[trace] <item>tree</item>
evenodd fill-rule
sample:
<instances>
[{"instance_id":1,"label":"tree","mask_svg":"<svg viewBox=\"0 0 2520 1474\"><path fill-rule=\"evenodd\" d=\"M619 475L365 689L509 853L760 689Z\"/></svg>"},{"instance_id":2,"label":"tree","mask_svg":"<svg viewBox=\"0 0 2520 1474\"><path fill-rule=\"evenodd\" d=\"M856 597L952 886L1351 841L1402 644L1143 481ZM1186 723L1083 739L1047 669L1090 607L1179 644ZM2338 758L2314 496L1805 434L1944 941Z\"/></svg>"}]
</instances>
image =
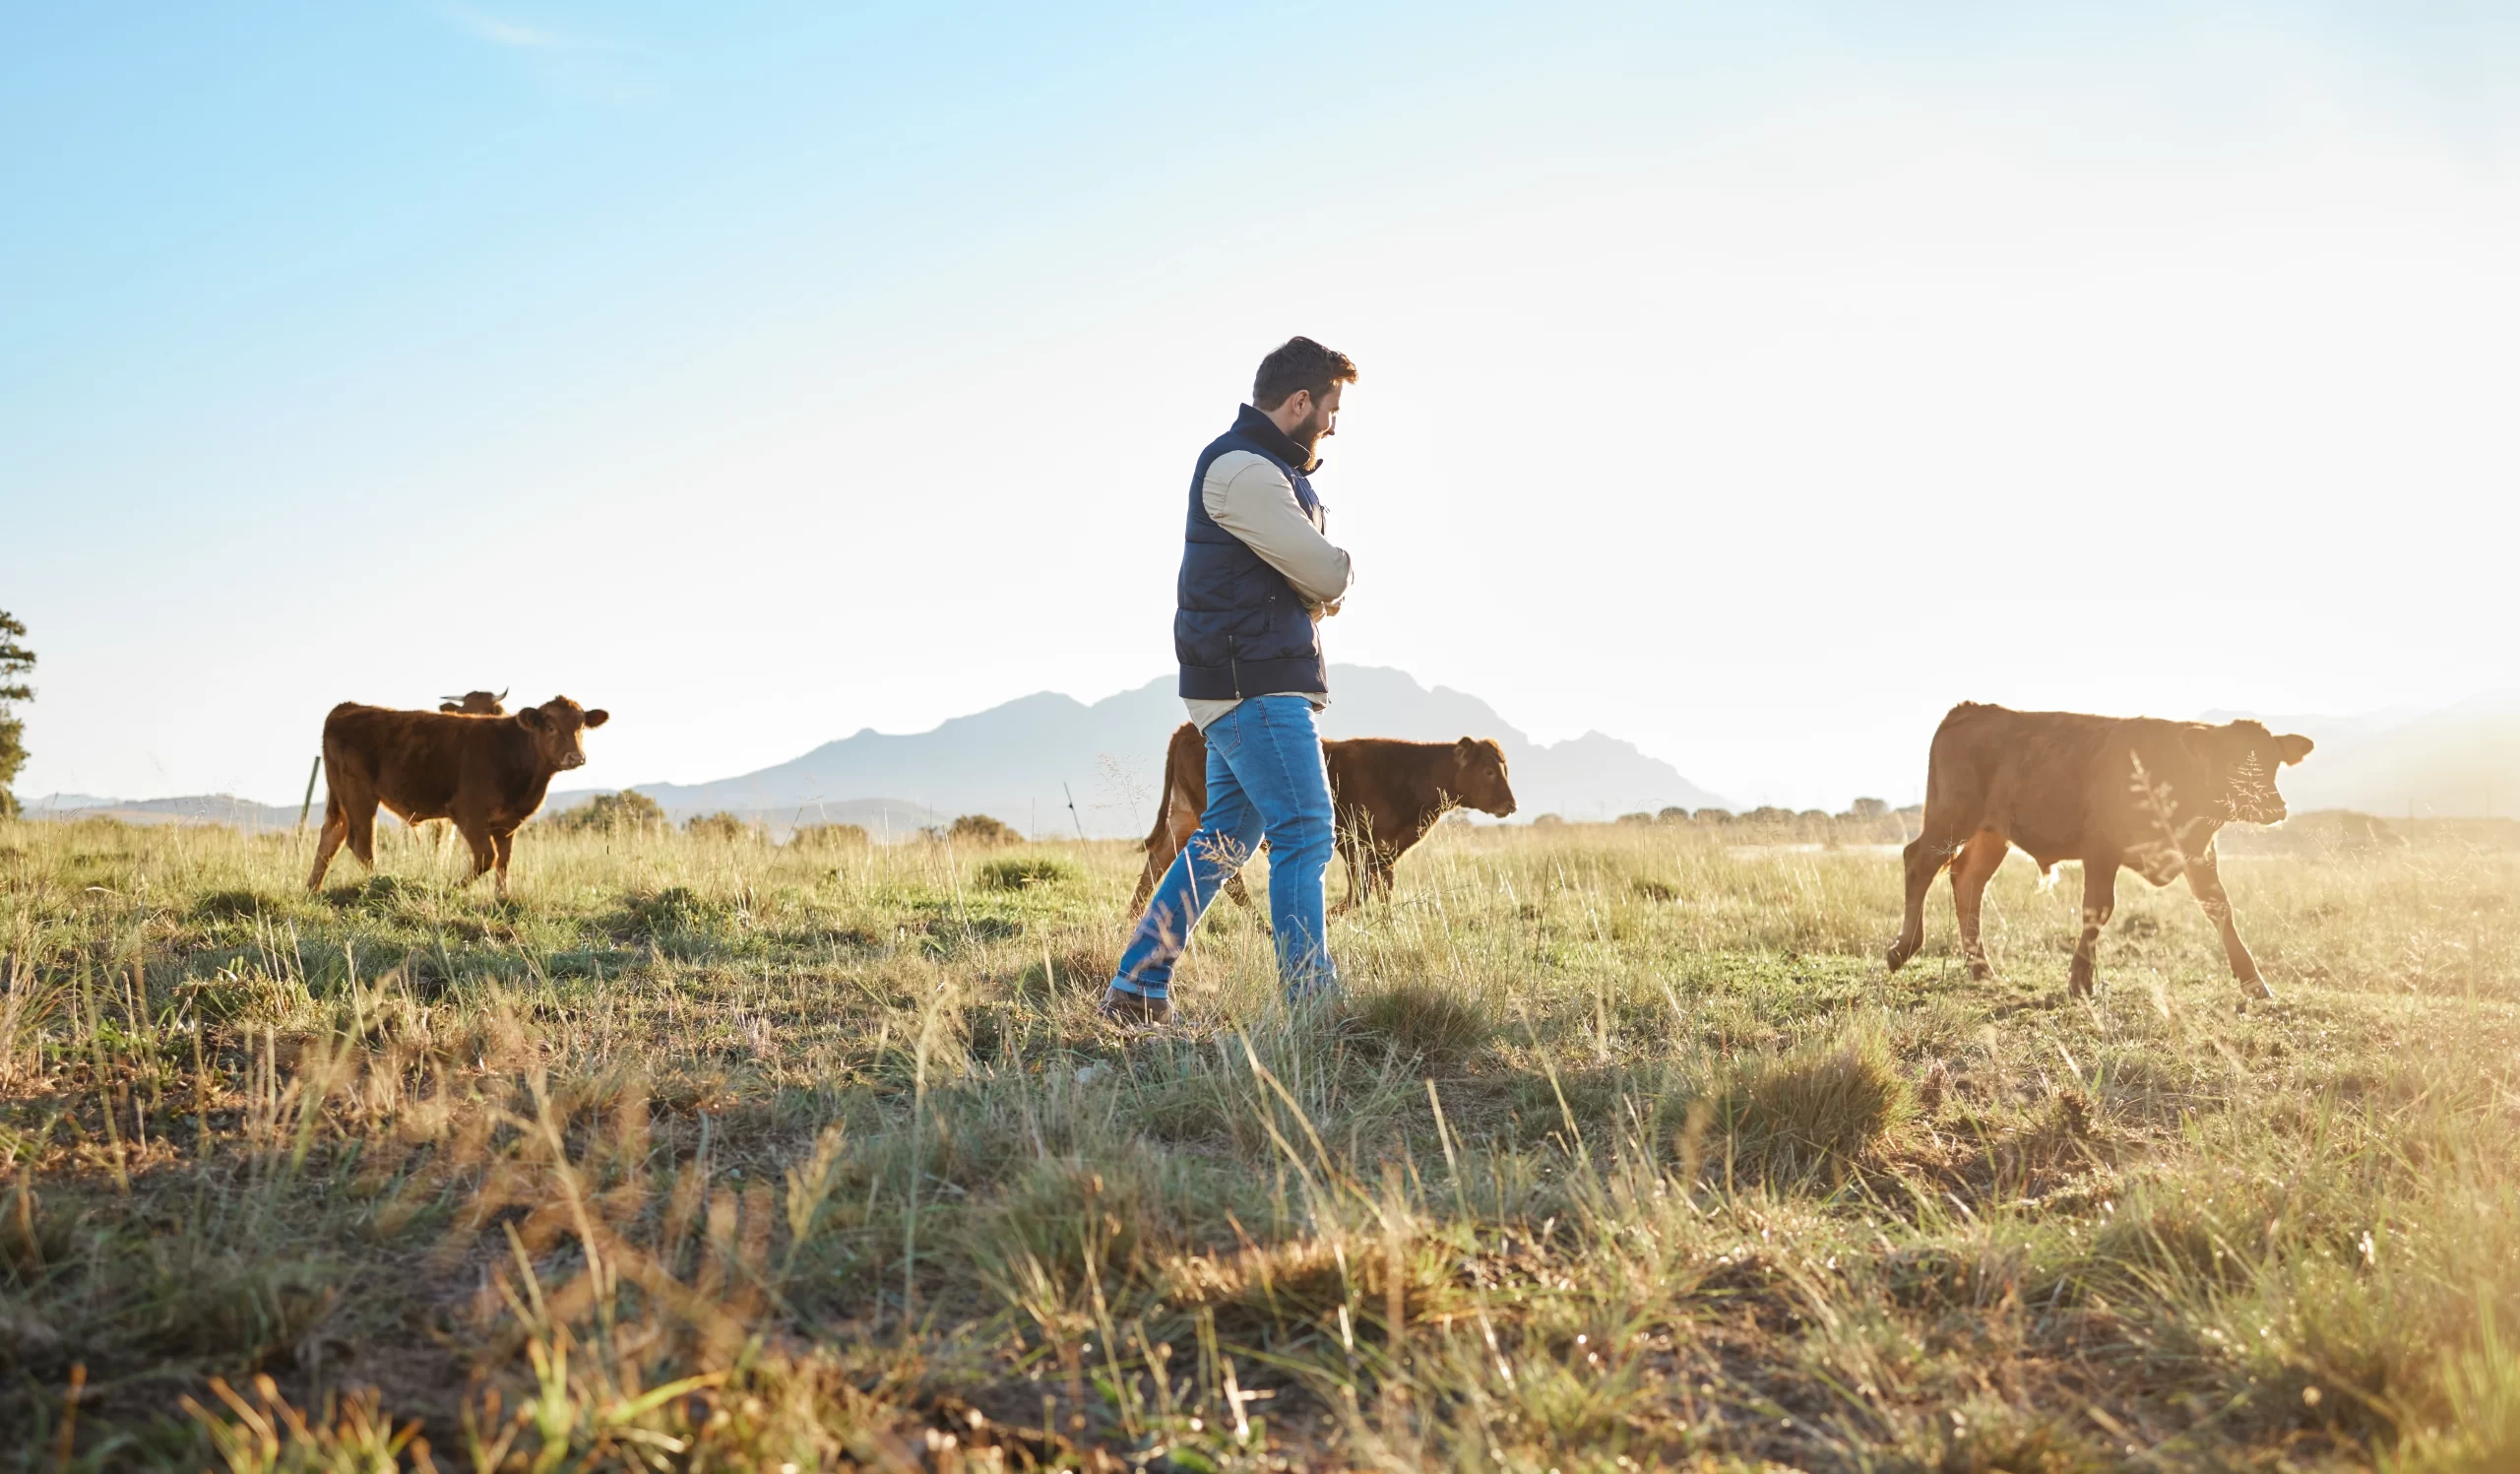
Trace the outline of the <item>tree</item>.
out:
<instances>
[{"instance_id":1,"label":"tree","mask_svg":"<svg viewBox=\"0 0 2520 1474\"><path fill-rule=\"evenodd\" d=\"M22 742L24 722L13 714L12 703L31 701L34 693L23 678L37 664L34 653L18 642L28 633L25 624L4 610L0 610L0 817L15 817L19 806L10 788L29 755Z\"/></svg>"},{"instance_id":2,"label":"tree","mask_svg":"<svg viewBox=\"0 0 2520 1474\"><path fill-rule=\"evenodd\" d=\"M956 818L949 826L923 828L922 833L933 839L977 846L993 846L1019 842L1022 836L1010 826L992 816L981 814L966 814Z\"/></svg>"},{"instance_id":3,"label":"tree","mask_svg":"<svg viewBox=\"0 0 2520 1474\"><path fill-rule=\"evenodd\" d=\"M667 818L662 806L653 799L632 790L610 795L598 795L587 803L552 816L548 821L564 831L601 833L660 831L667 827Z\"/></svg>"},{"instance_id":4,"label":"tree","mask_svg":"<svg viewBox=\"0 0 2520 1474\"><path fill-rule=\"evenodd\" d=\"M870 844L869 834L861 825L845 823L819 823L798 826L791 833L789 845L802 850L865 848Z\"/></svg>"},{"instance_id":5,"label":"tree","mask_svg":"<svg viewBox=\"0 0 2520 1474\"><path fill-rule=\"evenodd\" d=\"M733 843L750 837L754 831L743 819L729 811L721 810L710 814L695 816L685 822L684 828L686 833L696 839L725 843Z\"/></svg>"}]
</instances>

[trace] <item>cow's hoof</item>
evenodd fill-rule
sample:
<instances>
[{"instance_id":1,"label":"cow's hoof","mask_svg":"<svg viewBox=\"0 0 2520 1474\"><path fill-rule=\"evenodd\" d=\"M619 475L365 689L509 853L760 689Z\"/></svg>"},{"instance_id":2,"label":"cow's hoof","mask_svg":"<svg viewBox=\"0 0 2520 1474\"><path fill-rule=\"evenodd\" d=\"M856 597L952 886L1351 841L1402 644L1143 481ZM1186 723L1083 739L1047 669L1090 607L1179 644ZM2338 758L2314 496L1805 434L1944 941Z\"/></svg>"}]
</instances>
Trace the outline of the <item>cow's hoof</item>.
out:
<instances>
[{"instance_id":1,"label":"cow's hoof","mask_svg":"<svg viewBox=\"0 0 2520 1474\"><path fill-rule=\"evenodd\" d=\"M2250 978L2241 980L2241 989L2244 1002L2255 1001L2273 1001L2277 998L2275 993L2262 978Z\"/></svg>"},{"instance_id":2,"label":"cow's hoof","mask_svg":"<svg viewBox=\"0 0 2520 1474\"><path fill-rule=\"evenodd\" d=\"M1889 971L1894 973L1902 968L1917 953L1918 947L1904 942L1896 942L1888 949L1885 960Z\"/></svg>"},{"instance_id":3,"label":"cow's hoof","mask_svg":"<svg viewBox=\"0 0 2520 1474\"><path fill-rule=\"evenodd\" d=\"M1996 974L1989 964L1983 961L1971 961L1969 969L1971 980L1978 983L1990 983L1996 981Z\"/></svg>"}]
</instances>

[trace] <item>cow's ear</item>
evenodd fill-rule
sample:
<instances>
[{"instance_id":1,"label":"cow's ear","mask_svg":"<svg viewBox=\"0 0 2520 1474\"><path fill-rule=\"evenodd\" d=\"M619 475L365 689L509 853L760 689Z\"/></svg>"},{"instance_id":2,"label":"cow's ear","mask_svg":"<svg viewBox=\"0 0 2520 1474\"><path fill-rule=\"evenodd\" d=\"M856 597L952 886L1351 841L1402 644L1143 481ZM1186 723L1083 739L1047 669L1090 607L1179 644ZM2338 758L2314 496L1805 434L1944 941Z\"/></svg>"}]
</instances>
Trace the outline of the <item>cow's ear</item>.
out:
<instances>
[{"instance_id":1,"label":"cow's ear","mask_svg":"<svg viewBox=\"0 0 2520 1474\"><path fill-rule=\"evenodd\" d=\"M1477 755L1479 743L1474 737L1466 736L1458 739L1455 752L1465 761L1472 759Z\"/></svg>"},{"instance_id":2,"label":"cow's ear","mask_svg":"<svg viewBox=\"0 0 2520 1474\"><path fill-rule=\"evenodd\" d=\"M2301 762L2314 748L2313 740L2299 735L2283 735L2276 738L2281 754L2281 761L2288 766Z\"/></svg>"},{"instance_id":3,"label":"cow's ear","mask_svg":"<svg viewBox=\"0 0 2520 1474\"><path fill-rule=\"evenodd\" d=\"M460 714L463 709L459 703L453 702L443 702L437 708L438 712L445 714Z\"/></svg>"},{"instance_id":4,"label":"cow's ear","mask_svg":"<svg viewBox=\"0 0 2520 1474\"><path fill-rule=\"evenodd\" d=\"M592 709L584 713L584 726L588 728L595 728L603 726L608 720L608 711L604 709Z\"/></svg>"},{"instance_id":5,"label":"cow's ear","mask_svg":"<svg viewBox=\"0 0 2520 1474\"><path fill-rule=\"evenodd\" d=\"M547 714L537 707L529 707L516 714L517 720L528 729L539 732L546 732L550 730L551 722Z\"/></svg>"}]
</instances>

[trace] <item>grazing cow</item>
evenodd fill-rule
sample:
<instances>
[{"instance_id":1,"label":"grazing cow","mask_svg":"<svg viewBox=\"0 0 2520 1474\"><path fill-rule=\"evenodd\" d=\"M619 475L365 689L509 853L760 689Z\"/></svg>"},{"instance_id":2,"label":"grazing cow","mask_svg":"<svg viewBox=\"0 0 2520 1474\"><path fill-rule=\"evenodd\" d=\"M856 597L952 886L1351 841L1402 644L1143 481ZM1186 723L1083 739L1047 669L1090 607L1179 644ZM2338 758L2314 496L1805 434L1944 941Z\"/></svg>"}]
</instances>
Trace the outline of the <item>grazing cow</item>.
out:
<instances>
[{"instance_id":1,"label":"grazing cow","mask_svg":"<svg viewBox=\"0 0 2520 1474\"><path fill-rule=\"evenodd\" d=\"M1323 742L1336 825L1338 851L1347 867L1350 893L1337 909L1343 911L1375 894L1389 897L1397 858L1419 841L1445 811L1466 805L1503 818L1516 811L1503 754L1495 740L1464 737L1455 742L1418 742L1382 738L1353 738ZM1146 842L1148 859L1129 910L1140 911L1159 879L1195 831L1206 803L1206 752L1203 735L1194 724L1184 723L1170 737L1157 820ZM1227 894L1247 907L1249 898L1237 875L1227 882Z\"/></svg>"},{"instance_id":2,"label":"grazing cow","mask_svg":"<svg viewBox=\"0 0 2520 1474\"><path fill-rule=\"evenodd\" d=\"M2223 725L2012 710L1964 702L1946 716L1932 738L1921 834L1905 848L1906 891L1903 930L1886 959L1894 972L1922 947L1923 899L1938 871L1950 866L1962 946L1974 978L1992 977L1980 934L1982 893L2011 846L2019 846L2048 873L2058 861L2079 860L2084 867L2083 927L2070 968L2070 993L2091 993L2097 937L2113 913L2116 870L2130 866L2158 887L2182 874L2221 935L2230 965L2244 990L2259 997L2273 996L2239 935L2216 866L2215 834L2225 822L2274 823L2288 813L2276 783L2279 767L2300 762L2314 747L2310 739L2243 720Z\"/></svg>"},{"instance_id":3,"label":"grazing cow","mask_svg":"<svg viewBox=\"0 0 2520 1474\"><path fill-rule=\"evenodd\" d=\"M474 865L470 879L495 867L497 894L505 897L513 832L539 807L554 774L584 765L583 730L605 725L609 713L557 696L511 716L493 717L386 709L346 702L331 710L324 727L323 754L329 789L325 820L307 889L316 890L345 838L361 864L372 869L374 817L380 804L408 822L450 818L471 849Z\"/></svg>"}]
</instances>

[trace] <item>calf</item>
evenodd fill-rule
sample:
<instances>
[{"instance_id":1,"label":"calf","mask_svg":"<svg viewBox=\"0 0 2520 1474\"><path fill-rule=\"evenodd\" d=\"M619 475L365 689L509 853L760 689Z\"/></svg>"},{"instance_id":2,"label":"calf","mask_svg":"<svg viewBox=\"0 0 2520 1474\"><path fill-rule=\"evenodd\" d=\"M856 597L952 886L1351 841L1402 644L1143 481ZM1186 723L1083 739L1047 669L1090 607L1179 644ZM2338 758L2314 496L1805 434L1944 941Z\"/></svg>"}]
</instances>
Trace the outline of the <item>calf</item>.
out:
<instances>
[{"instance_id":1,"label":"calf","mask_svg":"<svg viewBox=\"0 0 2520 1474\"><path fill-rule=\"evenodd\" d=\"M2218 872L2214 836L2226 822L2274 823L2288 812L2275 781L2280 767L2301 761L2314 747L2306 737L2275 735L2254 720L2220 725L2015 710L1965 702L1948 713L1932 738L1922 831L1905 849L1906 893L1903 931L1886 958L1894 972L1922 947L1923 900L1936 874L1949 865L1964 955L1975 978L1990 978L1980 928L1983 891L2012 845L2022 849L2048 873L2059 860L2078 860L2084 866L2083 926L2070 967L2069 990L2076 996L2092 993L2097 938L2113 912L2117 870L2129 866L2158 886L2182 875L2220 932L2230 965L2246 993L2273 996L2239 935Z\"/></svg>"},{"instance_id":2,"label":"calf","mask_svg":"<svg viewBox=\"0 0 2520 1474\"><path fill-rule=\"evenodd\" d=\"M328 779L328 808L307 889L319 888L332 859L346 838L360 863L372 869L374 818L380 804L409 823L450 818L472 852L473 868L468 880L495 867L497 894L505 898L513 832L540 806L553 775L584 764L583 730L605 725L609 713L559 696L511 716L495 717L386 709L346 702L331 710L323 731L323 756Z\"/></svg>"},{"instance_id":3,"label":"calf","mask_svg":"<svg viewBox=\"0 0 2520 1474\"><path fill-rule=\"evenodd\" d=\"M1350 893L1337 909L1342 911L1374 894L1389 897L1397 858L1418 842L1444 812L1463 805L1503 817L1516 811L1503 754L1495 740L1464 737L1455 742L1416 742L1382 738L1350 738L1323 743L1340 855L1347 867ZM1146 843L1148 858L1129 910L1141 910L1159 879L1196 829L1206 802L1206 752L1203 736L1195 724L1183 723L1170 737L1157 819ZM1227 881L1226 892L1243 906L1251 904L1238 875Z\"/></svg>"}]
</instances>

